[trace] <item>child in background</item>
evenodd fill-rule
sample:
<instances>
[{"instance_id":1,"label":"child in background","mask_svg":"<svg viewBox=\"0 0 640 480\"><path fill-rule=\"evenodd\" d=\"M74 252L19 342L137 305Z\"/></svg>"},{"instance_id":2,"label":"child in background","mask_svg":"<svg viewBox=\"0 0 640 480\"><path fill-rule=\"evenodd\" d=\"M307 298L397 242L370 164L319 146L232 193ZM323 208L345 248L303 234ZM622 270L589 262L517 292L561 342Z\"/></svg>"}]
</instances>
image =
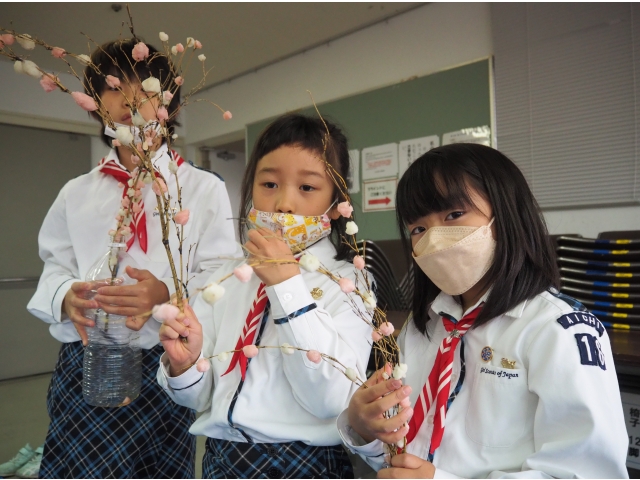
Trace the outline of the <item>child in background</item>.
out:
<instances>
[{"instance_id":1,"label":"child in background","mask_svg":"<svg viewBox=\"0 0 640 480\"><path fill-rule=\"evenodd\" d=\"M335 418L346 406L356 386L328 362L310 359L304 352L277 348L260 349L258 355L249 359L243 352L211 359L211 369L202 373L194 366L198 359L244 347L249 353L252 345L275 346L286 344L330 355L357 372L363 379L370 352L371 327L357 315L338 285L317 271L303 271L294 263L277 265L267 263L254 268L255 274L245 284L234 276L224 282L226 294L212 306L199 296L186 318L166 321L160 332L165 351L158 374L158 381L176 402L203 412L191 429L192 434L208 436L203 463L203 477L211 478L353 478L353 471L335 426ZM336 204L345 200L327 173L323 158L323 141L327 138L326 159L343 178L347 178L349 166L347 140L338 128L327 122L328 133L321 120L298 115L285 115L268 126L257 141L244 177L240 217L256 227L247 231L241 226L241 233L251 260L295 260L301 251L314 255L332 273L355 281L354 266L347 262L352 250L340 240L345 234L346 221L337 210ZM243 264L244 260L230 262L209 280L216 281ZM354 296L355 303L362 312L366 311L361 299ZM188 343L180 341L179 334L188 338Z\"/></svg>"},{"instance_id":2,"label":"child in background","mask_svg":"<svg viewBox=\"0 0 640 480\"><path fill-rule=\"evenodd\" d=\"M405 387L399 379L384 380L380 370L367 383L371 388L358 390L337 423L345 444L379 470L378 478L624 478L627 438L617 379L608 335L602 324L577 301L558 292L559 279L554 250L538 206L520 170L504 154L483 145L456 144L433 149L414 162L400 180L397 195L397 219L405 244L416 262L412 316L400 333L401 361L409 364ZM382 443L403 443L406 435L405 452L389 459ZM381 414L399 402L405 408L397 415L386 420Z\"/></svg>"},{"instance_id":3,"label":"child in background","mask_svg":"<svg viewBox=\"0 0 640 480\"><path fill-rule=\"evenodd\" d=\"M154 305L168 301L175 288L162 239L159 218L155 212L156 198L151 185L143 187L144 216L136 225L128 252L142 269L127 269L127 274L138 282L133 286L101 287L93 300L85 300L84 295L90 288L84 279L90 267L107 249L110 230L114 228L128 178L135 165L129 147L117 146L89 173L69 181L63 188L45 218L39 237L40 256L45 263L38 287L27 308L31 313L51 325L50 332L62 345L49 390L47 401L50 421L40 473L42 478L194 478L195 438L187 432L196 417L192 410L174 404L154 381L161 352L158 335L160 324L146 315ZM191 212L185 232L188 242L196 245L192 254L189 290L194 291L222 264L218 257L237 255L228 196L223 182L216 176L185 163L175 151L169 151L166 144L158 145L153 163L166 180L171 196L176 197L176 179L168 170L171 159L177 162L180 185L183 189L183 206ZM127 316L127 326L139 331L142 350L142 389L139 397L126 406L112 409L90 406L84 401L82 392L83 346L87 341L86 327L94 327L94 322L84 316L84 310L99 307L108 313ZM102 69L102 76L88 66L85 71L85 90L92 84L115 122L131 126L135 110L147 120L155 119L159 99L147 97L139 82L151 76L165 79L171 70L166 56L152 56L158 51L151 46L149 63L133 61L132 51L139 39L108 42L93 52L91 61ZM180 107L180 94L178 89L167 107L170 116ZM117 77L125 95L106 84L105 75ZM170 240L174 258L178 257L175 235L171 233ZM171 134L175 125L175 116L165 123ZM110 147L112 139L102 136Z\"/></svg>"}]
</instances>

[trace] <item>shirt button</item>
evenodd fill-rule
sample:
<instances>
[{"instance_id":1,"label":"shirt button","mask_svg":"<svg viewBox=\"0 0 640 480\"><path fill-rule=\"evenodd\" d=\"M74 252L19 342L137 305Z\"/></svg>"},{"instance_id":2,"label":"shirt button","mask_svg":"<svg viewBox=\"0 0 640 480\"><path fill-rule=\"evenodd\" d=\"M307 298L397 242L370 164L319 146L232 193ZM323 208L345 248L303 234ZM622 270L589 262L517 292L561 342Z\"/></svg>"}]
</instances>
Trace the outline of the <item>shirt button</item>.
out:
<instances>
[{"instance_id":1,"label":"shirt button","mask_svg":"<svg viewBox=\"0 0 640 480\"><path fill-rule=\"evenodd\" d=\"M288 302L292 300L292 298L293 298L291 293L285 293L283 296L283 300L284 302Z\"/></svg>"},{"instance_id":2,"label":"shirt button","mask_svg":"<svg viewBox=\"0 0 640 480\"><path fill-rule=\"evenodd\" d=\"M280 469L273 467L272 467L268 469L267 474L268 478L273 479L283 478L283 473Z\"/></svg>"},{"instance_id":3,"label":"shirt button","mask_svg":"<svg viewBox=\"0 0 640 480\"><path fill-rule=\"evenodd\" d=\"M267 455L271 457L276 457L278 454L278 450L274 447L268 447L267 450Z\"/></svg>"}]
</instances>

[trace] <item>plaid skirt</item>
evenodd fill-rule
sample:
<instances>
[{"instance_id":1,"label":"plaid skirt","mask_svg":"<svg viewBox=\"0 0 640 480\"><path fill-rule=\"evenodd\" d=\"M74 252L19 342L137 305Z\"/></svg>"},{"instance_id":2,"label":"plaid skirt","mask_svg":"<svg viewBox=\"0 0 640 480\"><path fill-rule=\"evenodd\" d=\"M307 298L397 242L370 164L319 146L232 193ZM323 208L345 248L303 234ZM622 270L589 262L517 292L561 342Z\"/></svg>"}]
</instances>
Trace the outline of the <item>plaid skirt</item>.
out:
<instances>
[{"instance_id":1,"label":"plaid skirt","mask_svg":"<svg viewBox=\"0 0 640 480\"><path fill-rule=\"evenodd\" d=\"M105 408L88 405L83 399L82 384L84 349L80 341L62 345L47 397L47 407L51 421L45 443L43 457L39 474L41 478L195 478L195 464L196 437L187 432L195 420L195 411L174 403L156 382L156 374L163 349L160 344L149 350L142 350L142 384L140 396L127 406L118 408Z\"/></svg>"},{"instance_id":2,"label":"plaid skirt","mask_svg":"<svg viewBox=\"0 0 640 480\"><path fill-rule=\"evenodd\" d=\"M310 446L301 442L281 443L248 443L232 442L208 437L203 462L203 478L219 479L220 478L328 478L333 479L354 478L353 468L346 452L341 445L323 447L319 446Z\"/></svg>"}]
</instances>

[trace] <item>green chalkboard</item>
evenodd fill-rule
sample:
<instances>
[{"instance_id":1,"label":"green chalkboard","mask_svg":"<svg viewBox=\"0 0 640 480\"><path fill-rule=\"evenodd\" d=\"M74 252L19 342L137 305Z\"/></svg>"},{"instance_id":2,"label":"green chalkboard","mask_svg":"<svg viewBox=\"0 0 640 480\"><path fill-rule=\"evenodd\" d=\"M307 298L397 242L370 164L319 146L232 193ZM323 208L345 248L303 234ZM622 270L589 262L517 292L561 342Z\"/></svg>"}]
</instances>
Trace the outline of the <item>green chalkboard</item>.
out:
<instances>
[{"instance_id":1,"label":"green chalkboard","mask_svg":"<svg viewBox=\"0 0 640 480\"><path fill-rule=\"evenodd\" d=\"M463 129L491 125L490 60L486 59L426 76L412 79L397 84L318 105L323 116L339 124L344 130L349 140L349 148L361 150L370 147L438 134L442 145L443 134ZM351 194L354 207L355 218L360 230L359 239L383 240L400 238L395 222L395 211L370 212L362 213L362 187L359 193ZM247 154L251 152L260 133L274 118L247 125ZM317 115L311 106L298 112L309 115Z\"/></svg>"}]
</instances>

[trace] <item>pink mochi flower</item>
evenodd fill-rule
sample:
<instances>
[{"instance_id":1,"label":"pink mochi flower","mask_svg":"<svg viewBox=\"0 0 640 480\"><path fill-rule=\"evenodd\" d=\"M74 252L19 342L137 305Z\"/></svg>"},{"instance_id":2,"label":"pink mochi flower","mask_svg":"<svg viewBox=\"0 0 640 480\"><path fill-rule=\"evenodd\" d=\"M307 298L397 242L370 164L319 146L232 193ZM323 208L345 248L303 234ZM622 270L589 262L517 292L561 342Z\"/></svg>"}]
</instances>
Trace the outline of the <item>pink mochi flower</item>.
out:
<instances>
[{"instance_id":1,"label":"pink mochi flower","mask_svg":"<svg viewBox=\"0 0 640 480\"><path fill-rule=\"evenodd\" d=\"M134 165L138 165L140 162L140 158L136 155L132 155L131 157L131 161Z\"/></svg>"},{"instance_id":2,"label":"pink mochi flower","mask_svg":"<svg viewBox=\"0 0 640 480\"><path fill-rule=\"evenodd\" d=\"M196 367L197 371L203 373L209 370L210 368L210 363L209 359L205 358L203 358L197 361Z\"/></svg>"},{"instance_id":3,"label":"pink mochi flower","mask_svg":"<svg viewBox=\"0 0 640 480\"><path fill-rule=\"evenodd\" d=\"M179 76L175 78L174 81L176 84L176 85L180 86L183 85L184 81L184 80L182 76Z\"/></svg>"},{"instance_id":4,"label":"pink mochi flower","mask_svg":"<svg viewBox=\"0 0 640 480\"><path fill-rule=\"evenodd\" d=\"M160 196L164 193L167 192L167 187L165 183L161 178L157 178L152 184L152 189L154 193L158 196Z\"/></svg>"},{"instance_id":5,"label":"pink mochi flower","mask_svg":"<svg viewBox=\"0 0 640 480\"><path fill-rule=\"evenodd\" d=\"M378 342L382 337L382 335L378 332L375 330L373 330L372 333L372 339L374 342Z\"/></svg>"},{"instance_id":6,"label":"pink mochi flower","mask_svg":"<svg viewBox=\"0 0 640 480\"><path fill-rule=\"evenodd\" d=\"M179 308L177 306L167 303L162 304L154 306L152 310L152 313L155 318L160 321L163 322L170 320L174 320L180 312Z\"/></svg>"},{"instance_id":7,"label":"pink mochi flower","mask_svg":"<svg viewBox=\"0 0 640 480\"><path fill-rule=\"evenodd\" d=\"M239 280L244 283L248 282L250 280L253 273L253 268L247 264L243 264L233 270L233 274Z\"/></svg>"},{"instance_id":8,"label":"pink mochi flower","mask_svg":"<svg viewBox=\"0 0 640 480\"><path fill-rule=\"evenodd\" d=\"M380 325L379 330L382 335L386 336L390 336L395 331L395 327L389 322L385 322Z\"/></svg>"},{"instance_id":9,"label":"pink mochi flower","mask_svg":"<svg viewBox=\"0 0 640 480\"><path fill-rule=\"evenodd\" d=\"M106 82L109 87L114 89L120 86L120 80L116 77L111 75L107 75L106 78Z\"/></svg>"},{"instance_id":10,"label":"pink mochi flower","mask_svg":"<svg viewBox=\"0 0 640 480\"><path fill-rule=\"evenodd\" d=\"M223 119L226 120L230 120L232 117L232 113L229 111L225 111L223 115Z\"/></svg>"},{"instance_id":11,"label":"pink mochi flower","mask_svg":"<svg viewBox=\"0 0 640 480\"><path fill-rule=\"evenodd\" d=\"M145 60L149 55L149 49L147 45L142 42L138 42L134 47L132 51L132 55L133 59L137 62Z\"/></svg>"},{"instance_id":12,"label":"pink mochi flower","mask_svg":"<svg viewBox=\"0 0 640 480\"><path fill-rule=\"evenodd\" d=\"M86 111L90 112L99 109L94 99L90 96L84 93L76 91L77 92L71 92L71 95L77 104L79 106Z\"/></svg>"},{"instance_id":13,"label":"pink mochi flower","mask_svg":"<svg viewBox=\"0 0 640 480\"><path fill-rule=\"evenodd\" d=\"M13 44L15 40L15 37L11 34L2 34L1 36L0 34L0 39L4 44L9 46Z\"/></svg>"},{"instance_id":14,"label":"pink mochi flower","mask_svg":"<svg viewBox=\"0 0 640 480\"><path fill-rule=\"evenodd\" d=\"M244 354L247 358L252 358L258 355L259 351L259 349L254 345L247 345L242 348L242 350Z\"/></svg>"},{"instance_id":15,"label":"pink mochi flower","mask_svg":"<svg viewBox=\"0 0 640 480\"><path fill-rule=\"evenodd\" d=\"M343 293L350 293L354 291L355 289L355 285L351 279L347 278L341 278L338 283L339 283L340 288Z\"/></svg>"},{"instance_id":16,"label":"pink mochi flower","mask_svg":"<svg viewBox=\"0 0 640 480\"><path fill-rule=\"evenodd\" d=\"M44 90L44 91L48 93L58 88L56 83L55 80L57 78L49 74L44 74L40 80L40 84Z\"/></svg>"},{"instance_id":17,"label":"pink mochi flower","mask_svg":"<svg viewBox=\"0 0 640 480\"><path fill-rule=\"evenodd\" d=\"M179 225L183 225L183 226L188 222L190 214L190 210L186 209L175 214L174 219L175 223Z\"/></svg>"},{"instance_id":18,"label":"pink mochi flower","mask_svg":"<svg viewBox=\"0 0 640 480\"><path fill-rule=\"evenodd\" d=\"M338 204L337 209L340 214L341 215L346 218L350 218L352 214L353 210L353 208L350 204L350 203L346 201Z\"/></svg>"},{"instance_id":19,"label":"pink mochi flower","mask_svg":"<svg viewBox=\"0 0 640 480\"><path fill-rule=\"evenodd\" d=\"M140 204L140 203L137 202L133 204L131 208L133 212L134 213L136 214L140 212L142 208Z\"/></svg>"},{"instance_id":20,"label":"pink mochi flower","mask_svg":"<svg viewBox=\"0 0 640 480\"><path fill-rule=\"evenodd\" d=\"M182 53L184 50L184 46L180 43L179 43L175 45L176 50L178 53Z\"/></svg>"},{"instance_id":21,"label":"pink mochi flower","mask_svg":"<svg viewBox=\"0 0 640 480\"><path fill-rule=\"evenodd\" d=\"M52 56L56 58L63 58L65 55L66 57L66 51L63 49L59 47L54 47L51 51Z\"/></svg>"},{"instance_id":22,"label":"pink mochi flower","mask_svg":"<svg viewBox=\"0 0 640 480\"><path fill-rule=\"evenodd\" d=\"M359 255L356 255L353 260L353 263L355 267L359 270L363 270L365 267L365 261L363 257Z\"/></svg>"},{"instance_id":23,"label":"pink mochi flower","mask_svg":"<svg viewBox=\"0 0 640 480\"><path fill-rule=\"evenodd\" d=\"M158 107L157 115L157 119L161 121L166 121L169 117L167 109L163 106L159 108Z\"/></svg>"},{"instance_id":24,"label":"pink mochi flower","mask_svg":"<svg viewBox=\"0 0 640 480\"><path fill-rule=\"evenodd\" d=\"M128 208L130 204L130 201L128 197L124 197L121 202L121 206L124 208Z\"/></svg>"},{"instance_id":25,"label":"pink mochi flower","mask_svg":"<svg viewBox=\"0 0 640 480\"><path fill-rule=\"evenodd\" d=\"M166 105L169 105L174 95L169 91L163 91L162 94L163 103Z\"/></svg>"},{"instance_id":26,"label":"pink mochi flower","mask_svg":"<svg viewBox=\"0 0 640 480\"><path fill-rule=\"evenodd\" d=\"M199 40L195 40L194 44L194 48L197 49L202 49L202 44Z\"/></svg>"},{"instance_id":27,"label":"pink mochi flower","mask_svg":"<svg viewBox=\"0 0 640 480\"><path fill-rule=\"evenodd\" d=\"M307 353L307 358L312 362L317 364L321 362L322 358L321 353L315 350L309 350Z\"/></svg>"}]
</instances>

